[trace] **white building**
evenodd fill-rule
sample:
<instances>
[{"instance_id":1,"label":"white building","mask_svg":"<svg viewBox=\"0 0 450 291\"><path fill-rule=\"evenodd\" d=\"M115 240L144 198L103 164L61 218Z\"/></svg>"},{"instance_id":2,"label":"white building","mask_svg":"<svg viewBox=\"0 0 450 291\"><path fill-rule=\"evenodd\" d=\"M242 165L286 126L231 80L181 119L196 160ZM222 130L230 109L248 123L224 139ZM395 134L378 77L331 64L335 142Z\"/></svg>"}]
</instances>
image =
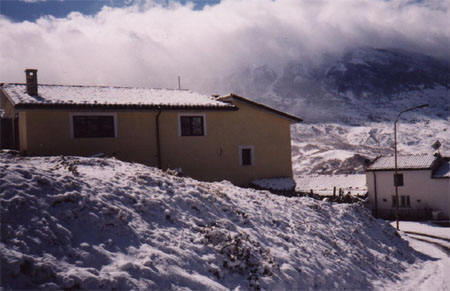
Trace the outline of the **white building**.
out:
<instances>
[{"instance_id":1,"label":"white building","mask_svg":"<svg viewBox=\"0 0 450 291\"><path fill-rule=\"evenodd\" d=\"M398 172L400 175L399 180L403 180L403 185L398 187L399 199L399 217L405 219L425 219L438 216L440 218L448 219L450 216L450 173L449 158L444 158L439 155L412 155L408 156L398 156ZM366 175L369 196L369 200L374 216L378 217L389 218L395 217L396 202L394 180L394 156L388 157L380 157L371 165L367 168Z\"/></svg>"}]
</instances>

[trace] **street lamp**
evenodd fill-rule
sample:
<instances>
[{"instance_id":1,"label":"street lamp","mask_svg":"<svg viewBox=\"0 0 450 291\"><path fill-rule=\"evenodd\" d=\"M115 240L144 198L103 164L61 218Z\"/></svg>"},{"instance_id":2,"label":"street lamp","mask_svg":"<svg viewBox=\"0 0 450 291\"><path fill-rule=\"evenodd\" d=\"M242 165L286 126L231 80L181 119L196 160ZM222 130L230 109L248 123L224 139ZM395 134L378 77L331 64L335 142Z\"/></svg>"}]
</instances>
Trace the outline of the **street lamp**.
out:
<instances>
[{"instance_id":1,"label":"street lamp","mask_svg":"<svg viewBox=\"0 0 450 291\"><path fill-rule=\"evenodd\" d=\"M394 158L395 164L394 175L394 179L396 206L395 217L396 215L396 225L398 231L399 229L399 205L398 186L403 186L403 181L399 178L398 174L397 155L397 123L400 117L403 113L422 108L427 107L430 105L428 104L423 104L418 106L417 106L406 109L398 113L394 123Z\"/></svg>"}]
</instances>

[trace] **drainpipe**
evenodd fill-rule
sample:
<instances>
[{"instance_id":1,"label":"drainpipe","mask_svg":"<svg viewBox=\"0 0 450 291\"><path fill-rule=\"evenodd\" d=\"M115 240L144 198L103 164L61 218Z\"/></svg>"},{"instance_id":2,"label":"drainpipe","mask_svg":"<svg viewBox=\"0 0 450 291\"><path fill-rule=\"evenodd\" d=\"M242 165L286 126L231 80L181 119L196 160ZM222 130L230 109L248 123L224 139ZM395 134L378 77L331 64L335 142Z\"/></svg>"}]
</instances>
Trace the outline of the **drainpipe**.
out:
<instances>
[{"instance_id":1,"label":"drainpipe","mask_svg":"<svg viewBox=\"0 0 450 291\"><path fill-rule=\"evenodd\" d=\"M156 140L157 158L157 165L160 170L162 168L161 155L160 135L159 120L159 118L162 112L161 107L158 106L158 112L155 119L156 127Z\"/></svg>"},{"instance_id":2,"label":"drainpipe","mask_svg":"<svg viewBox=\"0 0 450 291\"><path fill-rule=\"evenodd\" d=\"M17 113L13 112L11 120L12 122L11 126L12 130L12 147L10 148L17 150L19 150L16 147L16 130L15 126L16 114Z\"/></svg>"},{"instance_id":3,"label":"drainpipe","mask_svg":"<svg viewBox=\"0 0 450 291\"><path fill-rule=\"evenodd\" d=\"M374 214L375 218L378 218L378 213L377 196L377 188L376 175L376 171L373 171L374 185Z\"/></svg>"}]
</instances>

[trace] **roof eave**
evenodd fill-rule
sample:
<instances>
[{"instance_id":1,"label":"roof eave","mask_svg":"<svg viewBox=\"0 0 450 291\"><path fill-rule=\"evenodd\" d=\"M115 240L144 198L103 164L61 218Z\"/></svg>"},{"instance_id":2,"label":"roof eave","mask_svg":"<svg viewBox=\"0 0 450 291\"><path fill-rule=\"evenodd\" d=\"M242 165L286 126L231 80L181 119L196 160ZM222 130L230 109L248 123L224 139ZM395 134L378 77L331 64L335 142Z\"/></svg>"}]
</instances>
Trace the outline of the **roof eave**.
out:
<instances>
[{"instance_id":1,"label":"roof eave","mask_svg":"<svg viewBox=\"0 0 450 291\"><path fill-rule=\"evenodd\" d=\"M431 168L430 167L426 167L416 168L411 167L407 168L397 168L398 171L405 171L422 170L431 170ZM373 169L367 168L366 171L395 171L395 168L379 168Z\"/></svg>"},{"instance_id":2,"label":"roof eave","mask_svg":"<svg viewBox=\"0 0 450 291\"><path fill-rule=\"evenodd\" d=\"M69 110L74 109L78 110L83 109L124 110L153 110L157 109L168 110L197 110L228 111L235 111L239 109L235 106L228 106L194 105L159 105L129 104L78 104L56 103L38 104L23 103L14 105L14 108L18 110L29 110L48 109Z\"/></svg>"},{"instance_id":3,"label":"roof eave","mask_svg":"<svg viewBox=\"0 0 450 291\"><path fill-rule=\"evenodd\" d=\"M266 110L285 118L289 120L293 123L298 123L303 122L303 119L302 119L298 117L278 110L268 106L251 100L241 96L231 93L231 94L220 97L215 100L224 101L226 101L234 98L240 101L260 107Z\"/></svg>"},{"instance_id":4,"label":"roof eave","mask_svg":"<svg viewBox=\"0 0 450 291\"><path fill-rule=\"evenodd\" d=\"M0 85L0 90L3 94L14 107L16 106L16 103L15 103L13 98L10 97L6 90L4 90L3 85L4 85L3 83L1 87Z\"/></svg>"}]
</instances>

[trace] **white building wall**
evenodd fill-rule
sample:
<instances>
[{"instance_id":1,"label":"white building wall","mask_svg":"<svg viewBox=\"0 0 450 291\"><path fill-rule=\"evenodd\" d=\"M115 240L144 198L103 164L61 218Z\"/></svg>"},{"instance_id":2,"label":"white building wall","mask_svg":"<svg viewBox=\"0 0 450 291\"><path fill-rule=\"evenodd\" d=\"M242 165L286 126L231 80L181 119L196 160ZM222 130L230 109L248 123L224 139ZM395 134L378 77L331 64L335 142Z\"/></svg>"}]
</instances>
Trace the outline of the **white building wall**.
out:
<instances>
[{"instance_id":1,"label":"white building wall","mask_svg":"<svg viewBox=\"0 0 450 291\"><path fill-rule=\"evenodd\" d=\"M431 179L431 170L409 170L397 172L403 174L404 180L404 186L398 186L399 196L406 195L410 195L410 209L421 209L430 208L434 210L442 210L446 216L450 218L450 179ZM395 189L393 181L393 171L367 171L366 176L370 203L373 210L375 206L375 197L374 172L376 176L377 206L379 210L385 210L392 209L392 195L395 195Z\"/></svg>"}]
</instances>

